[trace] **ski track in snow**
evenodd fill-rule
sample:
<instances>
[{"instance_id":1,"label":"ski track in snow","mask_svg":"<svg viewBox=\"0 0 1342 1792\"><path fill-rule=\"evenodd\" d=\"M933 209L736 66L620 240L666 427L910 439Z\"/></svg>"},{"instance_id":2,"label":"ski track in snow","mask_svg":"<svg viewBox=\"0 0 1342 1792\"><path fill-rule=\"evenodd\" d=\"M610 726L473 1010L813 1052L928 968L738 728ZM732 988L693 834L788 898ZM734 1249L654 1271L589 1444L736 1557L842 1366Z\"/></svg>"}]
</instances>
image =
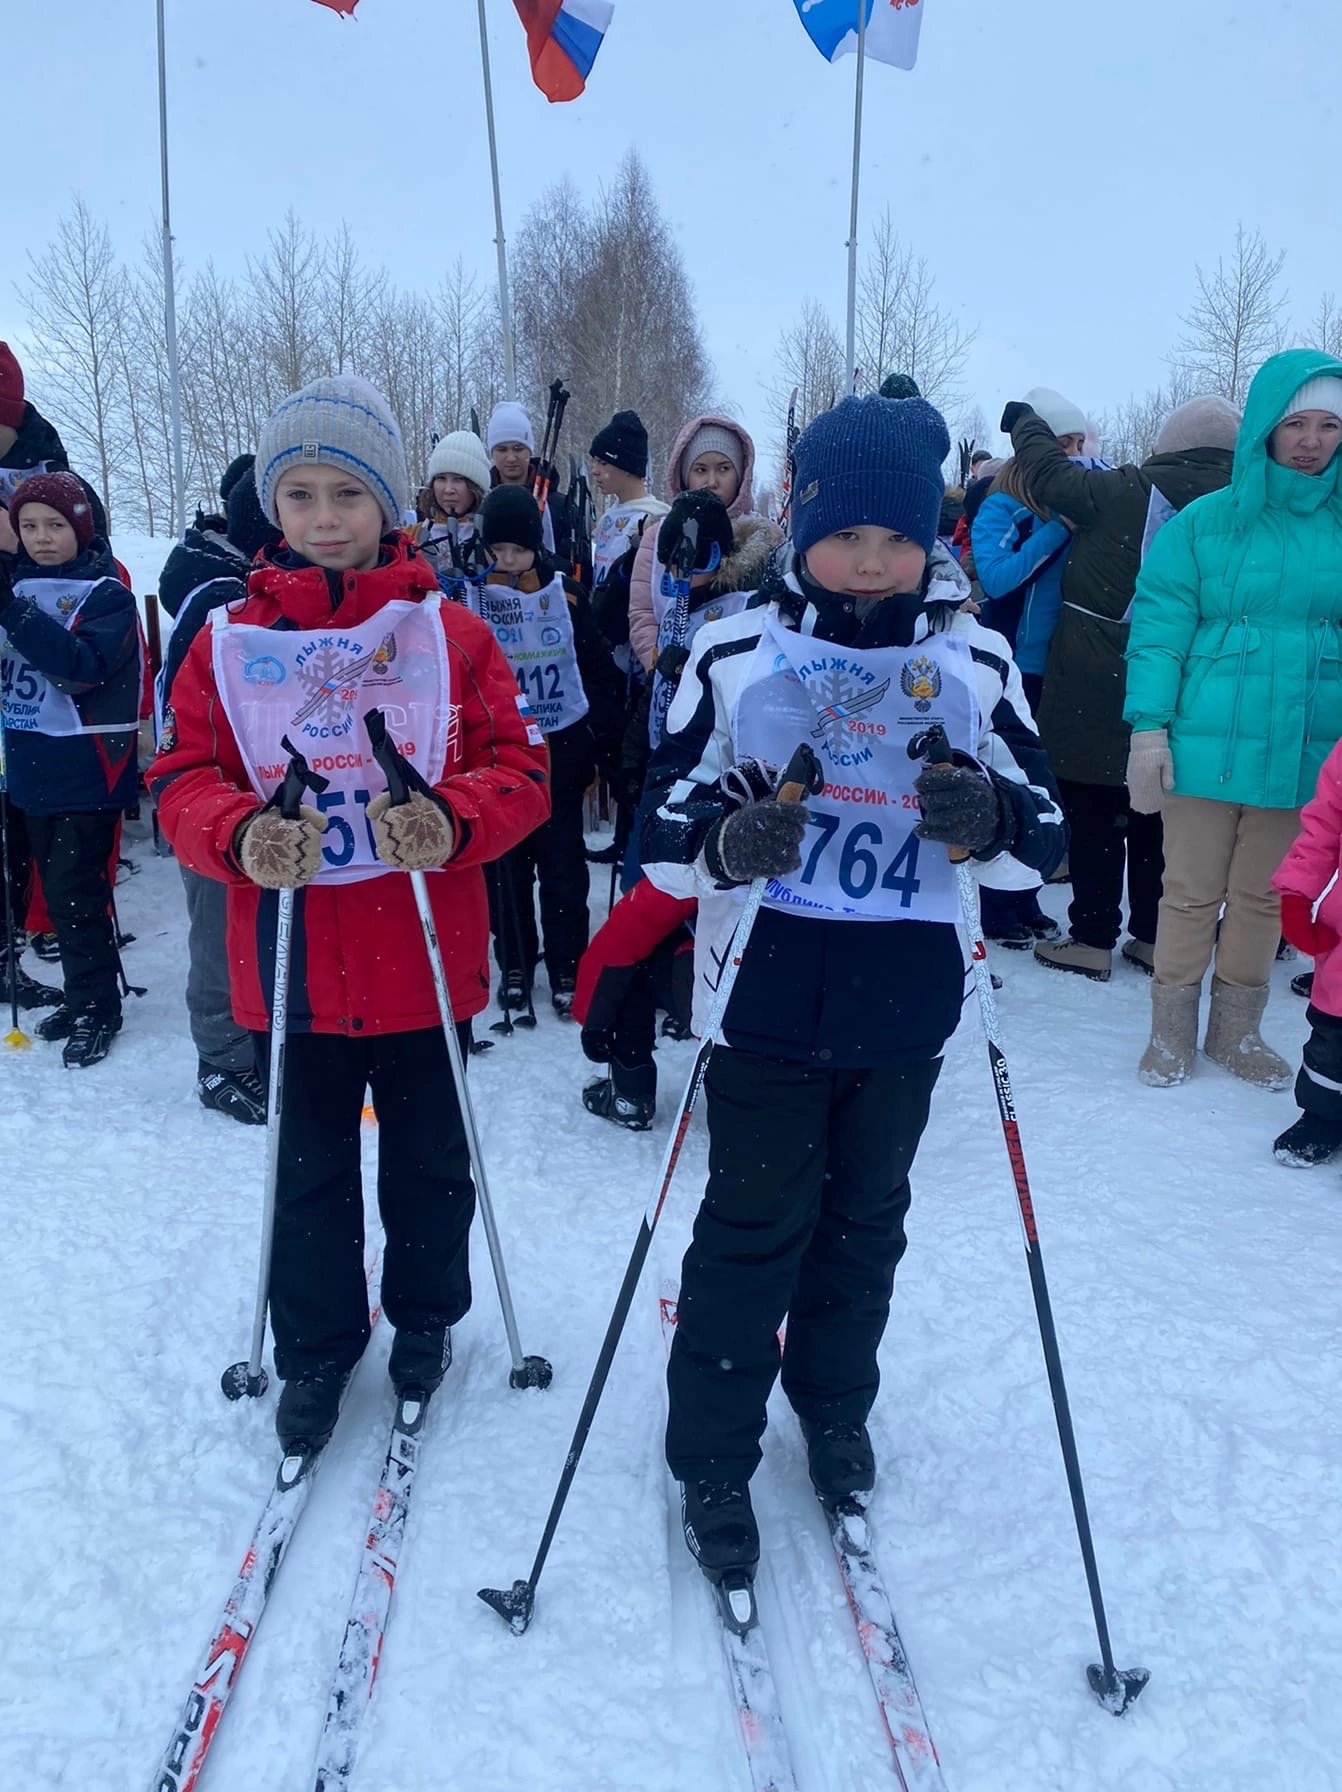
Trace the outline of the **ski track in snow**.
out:
<instances>
[{"instance_id":1,"label":"ski track in snow","mask_svg":"<svg viewBox=\"0 0 1342 1792\"><path fill-rule=\"evenodd\" d=\"M879 1554L951 1792L1332 1792L1339 1785L1342 1459L1336 1281L1342 1214L1337 1169L1292 1173L1271 1161L1270 1142L1295 1109L1204 1064L1184 1089L1145 1091L1133 1076L1147 1019L1147 982L1124 966L1098 986L1001 954L1003 1021L1119 1666L1149 1666L1152 1684L1124 1720L1103 1713L1084 1684L1096 1650L983 1043L972 1001L948 1057L914 1175L915 1197L872 1424L882 1475L870 1514ZM126 838L141 872L118 890L130 977L149 986L104 1066L65 1074L54 1046L0 1055L0 1144L7 1242L0 1473L11 1625L0 1663L0 1785L112 1792L149 1785L274 1473L273 1400L226 1405L217 1378L247 1348L261 1197L264 1136L199 1108L182 999L185 925L177 873L134 827ZM525 1348L555 1362L552 1391L515 1393L483 1236L475 1237L475 1303L427 1430L390 1628L355 1782L370 1792L668 1792L748 1789L711 1602L683 1548L660 1450L664 1405L656 1290L682 1252L707 1159L698 1119L540 1591L533 1630L515 1639L474 1595L526 1573L690 1062L689 1043L660 1049L661 1115L652 1135L626 1135L584 1113L578 1029L554 1018L540 983L540 1025L472 1061L471 1073ZM376 1331L202 1780L202 1792L276 1792L308 1783L391 1412L385 1324ZM765 1540L760 1602L803 1792L875 1792L896 1782L795 1426L776 1410L755 1492ZM1307 1028L1279 965L1265 1031L1292 1058ZM604 913L605 871L594 871L594 920Z\"/></svg>"}]
</instances>

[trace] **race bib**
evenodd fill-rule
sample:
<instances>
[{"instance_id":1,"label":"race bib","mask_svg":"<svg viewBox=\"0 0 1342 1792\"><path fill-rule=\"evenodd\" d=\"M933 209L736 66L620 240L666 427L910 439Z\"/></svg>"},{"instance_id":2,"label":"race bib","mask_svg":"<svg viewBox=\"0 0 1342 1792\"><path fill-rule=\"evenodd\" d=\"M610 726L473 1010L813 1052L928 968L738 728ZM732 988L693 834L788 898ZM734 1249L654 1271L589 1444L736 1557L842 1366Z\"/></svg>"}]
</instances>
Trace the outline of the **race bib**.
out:
<instances>
[{"instance_id":1,"label":"race bib","mask_svg":"<svg viewBox=\"0 0 1342 1792\"><path fill-rule=\"evenodd\" d=\"M752 592L731 592L711 599L686 617L681 641L676 642L677 614L674 606L664 613L659 626L658 647L659 658L667 646L679 644L689 648L700 630L707 624L740 613L749 603ZM666 719L674 694L674 686L654 670L654 684L649 713L649 737L652 748L659 746L664 735Z\"/></svg>"},{"instance_id":2,"label":"race bib","mask_svg":"<svg viewBox=\"0 0 1342 1792\"><path fill-rule=\"evenodd\" d=\"M512 669L518 687L543 735L554 733L584 718L589 707L577 662L570 606L560 576L538 592L524 593L502 584L473 585L466 594L467 605L491 628Z\"/></svg>"},{"instance_id":3,"label":"race bib","mask_svg":"<svg viewBox=\"0 0 1342 1792\"><path fill-rule=\"evenodd\" d=\"M14 733L36 733L57 738L132 732L137 724L130 720L112 724L84 724L72 696L54 687L45 675L19 654L0 630L0 716L6 729ZM35 602L41 611L68 630L73 627L85 601L100 581L31 578L17 582L16 594Z\"/></svg>"},{"instance_id":4,"label":"race bib","mask_svg":"<svg viewBox=\"0 0 1342 1792\"><path fill-rule=\"evenodd\" d=\"M394 744L431 785L439 782L445 769L452 722L450 676L438 595L420 601L396 600L361 624L312 632L286 631L230 622L226 607L212 612L212 653L216 683L255 794L269 801L289 769L282 741L287 736L316 772L331 780L328 789L311 801L328 817L318 882L342 884L385 874L365 812L373 797L387 790L386 780L374 761L363 718L368 709L381 709Z\"/></svg>"},{"instance_id":5,"label":"race bib","mask_svg":"<svg viewBox=\"0 0 1342 1792\"><path fill-rule=\"evenodd\" d=\"M803 741L814 749L826 776L821 795L806 800L809 818L800 871L767 884L765 904L777 910L848 920L911 920L955 923L961 914L955 875L944 845L921 840L915 831L920 813L915 787L923 762L909 757L909 742L939 722L953 747L973 755L978 742L979 718L969 647L948 631L910 647L859 652L784 629L770 613L739 690L730 720L734 755L783 766Z\"/></svg>"}]
</instances>

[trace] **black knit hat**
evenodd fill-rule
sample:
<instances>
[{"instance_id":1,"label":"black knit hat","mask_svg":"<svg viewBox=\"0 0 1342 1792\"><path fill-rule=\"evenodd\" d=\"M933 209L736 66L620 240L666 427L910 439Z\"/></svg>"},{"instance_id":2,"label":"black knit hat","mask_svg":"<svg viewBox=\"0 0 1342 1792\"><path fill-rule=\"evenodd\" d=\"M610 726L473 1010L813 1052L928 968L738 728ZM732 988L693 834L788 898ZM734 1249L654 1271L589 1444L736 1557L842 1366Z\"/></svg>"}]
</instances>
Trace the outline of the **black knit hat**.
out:
<instances>
[{"instance_id":1,"label":"black knit hat","mask_svg":"<svg viewBox=\"0 0 1342 1792\"><path fill-rule=\"evenodd\" d=\"M879 388L879 396L889 400L901 400L921 397L920 389L911 375L894 371L886 377Z\"/></svg>"},{"instance_id":2,"label":"black knit hat","mask_svg":"<svg viewBox=\"0 0 1342 1792\"><path fill-rule=\"evenodd\" d=\"M486 495L479 513L479 526L482 539L487 549L507 543L539 554L544 543L541 513L536 500L529 489L523 486L499 485Z\"/></svg>"},{"instance_id":3,"label":"black knit hat","mask_svg":"<svg viewBox=\"0 0 1342 1792\"><path fill-rule=\"evenodd\" d=\"M246 473L254 466L255 455L250 453L237 455L230 463L221 477L219 484L219 496L226 506L231 493L242 477Z\"/></svg>"},{"instance_id":4,"label":"black knit hat","mask_svg":"<svg viewBox=\"0 0 1342 1792\"><path fill-rule=\"evenodd\" d=\"M635 477L645 478L648 470L648 437L646 429L637 413L631 410L615 412L611 420L592 440L590 451L593 458L603 461Z\"/></svg>"},{"instance_id":5,"label":"black knit hat","mask_svg":"<svg viewBox=\"0 0 1342 1792\"><path fill-rule=\"evenodd\" d=\"M282 538L282 533L270 523L261 508L256 489L253 466L247 465L230 485L226 499L227 539L250 561L266 546L278 546Z\"/></svg>"}]
</instances>

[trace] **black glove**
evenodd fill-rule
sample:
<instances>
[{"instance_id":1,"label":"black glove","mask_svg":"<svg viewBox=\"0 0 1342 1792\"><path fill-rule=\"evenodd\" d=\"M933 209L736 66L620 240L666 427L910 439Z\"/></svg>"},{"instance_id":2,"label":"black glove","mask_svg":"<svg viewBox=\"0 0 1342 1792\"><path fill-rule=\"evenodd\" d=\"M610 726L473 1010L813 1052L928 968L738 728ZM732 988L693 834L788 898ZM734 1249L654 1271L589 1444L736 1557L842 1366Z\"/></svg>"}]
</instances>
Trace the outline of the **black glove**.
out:
<instances>
[{"instance_id":1,"label":"black glove","mask_svg":"<svg viewBox=\"0 0 1342 1792\"><path fill-rule=\"evenodd\" d=\"M1004 407L999 427L1002 432L1010 436L1017 423L1027 416L1034 414L1032 407L1028 404L1017 401L1011 401Z\"/></svg>"},{"instance_id":2,"label":"black glove","mask_svg":"<svg viewBox=\"0 0 1342 1792\"><path fill-rule=\"evenodd\" d=\"M656 671L661 678L673 687L678 686L681 675L690 657L690 650L682 645L671 644L657 654Z\"/></svg>"},{"instance_id":3,"label":"black glove","mask_svg":"<svg viewBox=\"0 0 1342 1792\"><path fill-rule=\"evenodd\" d=\"M751 882L756 878L780 876L798 869L801 864L800 845L808 824L808 814L804 806L771 799L747 804L714 824L705 840L704 857L708 872L721 882L736 884Z\"/></svg>"},{"instance_id":4,"label":"black glove","mask_svg":"<svg viewBox=\"0 0 1342 1792\"><path fill-rule=\"evenodd\" d=\"M1002 802L992 782L975 769L958 765L926 767L917 779L915 787L923 815L915 830L920 838L977 853L992 844L1003 831Z\"/></svg>"},{"instance_id":5,"label":"black glove","mask_svg":"<svg viewBox=\"0 0 1342 1792\"><path fill-rule=\"evenodd\" d=\"M734 549L733 525L726 509L716 495L706 490L695 490L678 496L661 524L657 539L657 555L666 568L675 568L686 523L692 518L698 523L698 532L695 571L707 571L713 560L711 549L715 544L719 550L719 559L726 559Z\"/></svg>"}]
</instances>

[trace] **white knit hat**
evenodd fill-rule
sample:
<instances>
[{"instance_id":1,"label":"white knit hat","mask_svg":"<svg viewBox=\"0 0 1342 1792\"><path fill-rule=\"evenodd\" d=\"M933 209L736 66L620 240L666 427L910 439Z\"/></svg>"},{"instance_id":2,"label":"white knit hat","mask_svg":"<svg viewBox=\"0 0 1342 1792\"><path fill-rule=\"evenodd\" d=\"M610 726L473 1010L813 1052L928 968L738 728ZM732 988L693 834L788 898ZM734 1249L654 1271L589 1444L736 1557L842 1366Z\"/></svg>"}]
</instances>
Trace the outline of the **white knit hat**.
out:
<instances>
[{"instance_id":1,"label":"white knit hat","mask_svg":"<svg viewBox=\"0 0 1342 1792\"><path fill-rule=\"evenodd\" d=\"M434 445L428 464L426 480L431 483L436 476L442 474L455 474L467 480L485 494L491 487L491 466L479 437L467 429L447 433Z\"/></svg>"},{"instance_id":2,"label":"white knit hat","mask_svg":"<svg viewBox=\"0 0 1342 1792\"><path fill-rule=\"evenodd\" d=\"M514 442L522 443L534 454L536 445L530 420L524 406L514 401L502 401L494 407L489 419L486 432L486 447L490 455L499 444Z\"/></svg>"},{"instance_id":3,"label":"white knit hat","mask_svg":"<svg viewBox=\"0 0 1342 1792\"><path fill-rule=\"evenodd\" d=\"M293 464L330 464L353 474L375 494L390 530L400 528L409 500L409 479L401 433L385 397L367 381L355 376L342 375L318 379L283 400L260 430L254 473L262 508L272 524L280 526L274 496L280 476Z\"/></svg>"},{"instance_id":4,"label":"white knit hat","mask_svg":"<svg viewBox=\"0 0 1342 1792\"><path fill-rule=\"evenodd\" d=\"M1057 437L1074 434L1086 435L1089 430L1089 421L1085 414L1071 401L1055 390L1041 386L1032 389L1024 395L1024 400L1049 427Z\"/></svg>"},{"instance_id":5,"label":"white knit hat","mask_svg":"<svg viewBox=\"0 0 1342 1792\"><path fill-rule=\"evenodd\" d=\"M1315 377L1298 388L1282 412L1278 421L1305 411L1314 410L1329 412L1342 418L1342 377L1326 374Z\"/></svg>"}]
</instances>

